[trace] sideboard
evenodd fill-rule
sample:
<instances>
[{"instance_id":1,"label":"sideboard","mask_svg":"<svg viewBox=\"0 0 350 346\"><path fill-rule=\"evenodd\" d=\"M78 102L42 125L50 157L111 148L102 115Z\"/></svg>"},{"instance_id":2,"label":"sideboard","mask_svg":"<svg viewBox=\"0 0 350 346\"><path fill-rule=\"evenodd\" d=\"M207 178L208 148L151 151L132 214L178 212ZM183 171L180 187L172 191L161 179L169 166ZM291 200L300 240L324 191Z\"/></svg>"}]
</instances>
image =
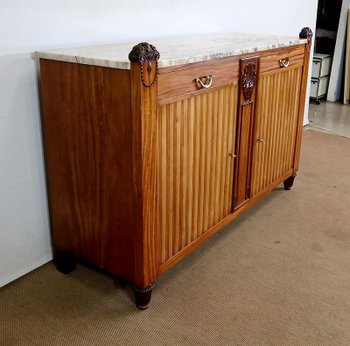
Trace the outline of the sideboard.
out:
<instances>
[{"instance_id":1,"label":"sideboard","mask_svg":"<svg viewBox=\"0 0 350 346\"><path fill-rule=\"evenodd\" d=\"M150 43L109 45L36 52L39 61L42 109L42 124L54 259L58 270L66 274L75 268L75 260L80 259L125 280L133 287L137 305L141 310L148 306L155 280L164 272L281 183L289 190L298 170L312 31L304 27L298 38L240 34L208 35L164 39Z\"/></svg>"}]
</instances>

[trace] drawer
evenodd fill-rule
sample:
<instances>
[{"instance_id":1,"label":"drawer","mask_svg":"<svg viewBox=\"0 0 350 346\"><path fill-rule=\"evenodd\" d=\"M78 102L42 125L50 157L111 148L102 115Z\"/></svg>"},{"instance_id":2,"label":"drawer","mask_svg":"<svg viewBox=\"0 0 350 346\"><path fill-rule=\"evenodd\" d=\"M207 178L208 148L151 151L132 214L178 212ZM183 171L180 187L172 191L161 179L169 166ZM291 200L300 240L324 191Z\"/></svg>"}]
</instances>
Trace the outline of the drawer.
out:
<instances>
[{"instance_id":1,"label":"drawer","mask_svg":"<svg viewBox=\"0 0 350 346\"><path fill-rule=\"evenodd\" d=\"M179 66L176 70L175 67L160 69L158 79L158 101L170 100L188 95L196 94L207 91L206 87L210 85L209 89L215 88L221 86L230 84L238 80L239 70L239 57L228 57L209 61ZM201 86L197 79L200 79L205 86ZM211 76L213 77L206 78L206 77Z\"/></svg>"},{"instance_id":2,"label":"drawer","mask_svg":"<svg viewBox=\"0 0 350 346\"><path fill-rule=\"evenodd\" d=\"M313 79L311 80L310 93L310 97L313 98L317 98L318 90L318 84L319 80L317 79Z\"/></svg>"},{"instance_id":3,"label":"drawer","mask_svg":"<svg viewBox=\"0 0 350 346\"><path fill-rule=\"evenodd\" d=\"M327 94L328 90L329 78L329 76L325 76L318 79L316 78L312 78L311 80L310 97L318 99Z\"/></svg>"},{"instance_id":4,"label":"drawer","mask_svg":"<svg viewBox=\"0 0 350 346\"><path fill-rule=\"evenodd\" d=\"M267 52L261 56L260 65L260 73L264 73L276 70L281 69L289 68L298 65L303 65L304 61L304 55L305 45L297 45L299 46L278 49L271 51Z\"/></svg>"},{"instance_id":5,"label":"drawer","mask_svg":"<svg viewBox=\"0 0 350 346\"><path fill-rule=\"evenodd\" d=\"M332 60L332 56L323 54L315 54L313 59L312 70L312 77L314 78L318 78L326 76L330 74L331 70Z\"/></svg>"},{"instance_id":6,"label":"drawer","mask_svg":"<svg viewBox=\"0 0 350 346\"><path fill-rule=\"evenodd\" d=\"M205 92L206 88L201 86L196 80L202 78L205 85L206 81L206 76L214 76L210 88L213 88L229 84L239 80L239 59L255 55L260 55L260 73L262 73L303 64L304 60L304 53L305 45L272 50L241 56L237 56L190 64L167 68L160 69L158 79L158 101L168 102L172 99L198 93ZM280 60L283 59L288 67L281 67Z\"/></svg>"},{"instance_id":7,"label":"drawer","mask_svg":"<svg viewBox=\"0 0 350 346\"><path fill-rule=\"evenodd\" d=\"M321 73L321 66L322 60L314 58L312 64L312 78L319 78Z\"/></svg>"}]
</instances>

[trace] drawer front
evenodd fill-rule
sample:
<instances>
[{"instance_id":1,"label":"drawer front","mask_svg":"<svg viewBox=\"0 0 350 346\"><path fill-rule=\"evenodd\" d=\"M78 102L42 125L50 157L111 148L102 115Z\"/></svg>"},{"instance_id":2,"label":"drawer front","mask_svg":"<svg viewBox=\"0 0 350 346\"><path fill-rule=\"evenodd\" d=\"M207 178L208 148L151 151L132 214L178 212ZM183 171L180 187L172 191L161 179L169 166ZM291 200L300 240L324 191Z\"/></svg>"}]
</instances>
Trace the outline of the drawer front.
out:
<instances>
[{"instance_id":1,"label":"drawer front","mask_svg":"<svg viewBox=\"0 0 350 346\"><path fill-rule=\"evenodd\" d=\"M329 78L329 76L325 76L325 77L320 78L319 83L319 87L318 96L322 96L326 94L328 90Z\"/></svg>"},{"instance_id":2,"label":"drawer front","mask_svg":"<svg viewBox=\"0 0 350 346\"><path fill-rule=\"evenodd\" d=\"M210 61L185 65L175 70L172 68L162 69L159 71L158 82L158 101L165 103L170 102L176 98L181 97L198 94L209 90L218 87L231 84L238 79L239 61L237 57L232 57L228 58L218 59ZM204 86L197 82L197 78L202 82Z\"/></svg>"},{"instance_id":3,"label":"drawer front","mask_svg":"<svg viewBox=\"0 0 350 346\"><path fill-rule=\"evenodd\" d=\"M317 98L318 88L318 84L319 80L317 79L312 79L311 82L310 93L310 97L313 98Z\"/></svg>"},{"instance_id":4,"label":"drawer front","mask_svg":"<svg viewBox=\"0 0 350 346\"><path fill-rule=\"evenodd\" d=\"M331 72L332 59L331 57L327 57L322 60L320 75L320 77L323 77L329 75Z\"/></svg>"},{"instance_id":5,"label":"drawer front","mask_svg":"<svg viewBox=\"0 0 350 346\"><path fill-rule=\"evenodd\" d=\"M285 69L289 68L303 65L304 60L304 56L305 46L301 44L300 46L278 49L264 53L261 57L260 64L260 72L264 73L272 71L279 69Z\"/></svg>"},{"instance_id":6,"label":"drawer front","mask_svg":"<svg viewBox=\"0 0 350 346\"><path fill-rule=\"evenodd\" d=\"M319 78L321 73L321 64L322 60L318 59L313 59L312 68L312 78Z\"/></svg>"},{"instance_id":7,"label":"drawer front","mask_svg":"<svg viewBox=\"0 0 350 346\"><path fill-rule=\"evenodd\" d=\"M239 72L239 60L244 56L235 56L221 59L215 59L210 61L183 65L178 68L168 68L160 69L158 79L158 101L164 103L170 102L177 98L189 95L194 95L208 90L199 84L196 79L199 79L205 84L210 84L210 78L207 76L213 76L210 88L215 88L231 84L238 80ZM255 54L249 54L243 57L258 55L261 56L260 63L260 73L272 71L283 68L298 66L303 66L304 58L305 45L298 46L285 48L266 51ZM282 60L285 66L281 65Z\"/></svg>"},{"instance_id":8,"label":"drawer front","mask_svg":"<svg viewBox=\"0 0 350 346\"><path fill-rule=\"evenodd\" d=\"M319 98L327 94L329 81L329 76L326 76L318 79L312 78L311 82L310 97L313 98Z\"/></svg>"}]
</instances>

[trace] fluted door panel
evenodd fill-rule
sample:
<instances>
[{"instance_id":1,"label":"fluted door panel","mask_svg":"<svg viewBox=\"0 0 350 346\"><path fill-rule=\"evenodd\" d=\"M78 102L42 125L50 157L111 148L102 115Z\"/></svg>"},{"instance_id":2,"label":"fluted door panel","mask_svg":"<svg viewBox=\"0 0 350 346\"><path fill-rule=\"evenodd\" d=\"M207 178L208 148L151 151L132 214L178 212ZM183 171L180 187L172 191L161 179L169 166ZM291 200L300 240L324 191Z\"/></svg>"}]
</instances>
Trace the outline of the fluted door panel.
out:
<instances>
[{"instance_id":1,"label":"fluted door panel","mask_svg":"<svg viewBox=\"0 0 350 346\"><path fill-rule=\"evenodd\" d=\"M158 158L159 162L158 183L159 232L159 264L165 262L203 234L231 212L232 204L233 163L238 86L234 84L223 87L185 99L176 102L160 105L158 109Z\"/></svg>"},{"instance_id":2,"label":"fluted door panel","mask_svg":"<svg viewBox=\"0 0 350 346\"><path fill-rule=\"evenodd\" d=\"M302 66L290 69L280 70L274 73L261 74L258 85L258 95L255 119L255 133L253 153L252 179L251 186L251 195L254 196L269 186L293 168L294 155L298 113L300 89L302 73Z\"/></svg>"}]
</instances>

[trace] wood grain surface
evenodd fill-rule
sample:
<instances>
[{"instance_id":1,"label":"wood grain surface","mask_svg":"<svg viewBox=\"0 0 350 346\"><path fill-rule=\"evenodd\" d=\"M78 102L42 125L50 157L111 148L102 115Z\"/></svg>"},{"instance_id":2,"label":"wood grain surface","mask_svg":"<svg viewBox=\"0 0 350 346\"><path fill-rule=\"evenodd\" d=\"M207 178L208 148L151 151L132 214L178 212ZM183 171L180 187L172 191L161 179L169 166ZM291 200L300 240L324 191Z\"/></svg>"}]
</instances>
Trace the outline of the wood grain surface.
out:
<instances>
[{"instance_id":1,"label":"wood grain surface","mask_svg":"<svg viewBox=\"0 0 350 346\"><path fill-rule=\"evenodd\" d=\"M260 73L264 73L276 70L281 68L279 62L280 59L284 59L288 58L289 62L289 68L300 66L302 66L304 62L304 55L305 45L298 45L300 46L286 48L270 51L266 54L262 54L260 64Z\"/></svg>"},{"instance_id":2,"label":"wood grain surface","mask_svg":"<svg viewBox=\"0 0 350 346\"><path fill-rule=\"evenodd\" d=\"M131 231L134 227L133 208L133 177L130 95L130 71L112 69L46 60L41 60L42 123L44 135L47 179L51 217L51 228L54 247L67 252L131 281L134 281L134 266L133 237Z\"/></svg>"},{"instance_id":3,"label":"wood grain surface","mask_svg":"<svg viewBox=\"0 0 350 346\"><path fill-rule=\"evenodd\" d=\"M158 150L159 162L158 181L160 244L159 262L163 263L199 237L231 212L231 208L233 173L236 113L237 108L238 86L236 83L174 103L159 106L158 119Z\"/></svg>"},{"instance_id":4,"label":"wood grain surface","mask_svg":"<svg viewBox=\"0 0 350 346\"><path fill-rule=\"evenodd\" d=\"M200 93L207 91L199 87L196 82L196 78L204 77L210 75L214 75L214 80L211 89L229 84L238 79L238 68L239 60L236 58L224 58L217 61L210 61L198 64L187 65L187 68L180 68L172 72L164 73L159 74L158 99L160 102L169 99L171 103L173 99L183 97L187 95L191 95Z\"/></svg>"},{"instance_id":5,"label":"wood grain surface","mask_svg":"<svg viewBox=\"0 0 350 346\"><path fill-rule=\"evenodd\" d=\"M71 254L121 277L140 288L148 287L158 276L294 173L298 168L309 56L304 44L298 46L261 52L259 62L256 53L167 68L159 69L157 83L149 89L142 84L140 64L132 62L131 71L46 60L41 60L42 117L53 244L55 248ZM257 80L251 98L247 99L242 93L242 61L257 63ZM211 89L199 88L193 80L206 75L216 75ZM145 69L145 83L154 80L157 65L152 61L150 70ZM281 68L278 61L282 58L290 60L289 68Z\"/></svg>"},{"instance_id":6,"label":"wood grain surface","mask_svg":"<svg viewBox=\"0 0 350 346\"><path fill-rule=\"evenodd\" d=\"M273 73L261 74L258 87L258 96L255 123L255 129L252 168L252 180L251 189L252 197L256 195L293 168L294 164L294 154L297 131L297 124L299 111L300 91L300 86L302 74L302 67L295 67L282 70L280 69Z\"/></svg>"},{"instance_id":7,"label":"wood grain surface","mask_svg":"<svg viewBox=\"0 0 350 346\"><path fill-rule=\"evenodd\" d=\"M157 129L157 89L156 85L152 87L145 87L141 80L141 63L131 62L131 116L132 120L131 127L132 131L133 185L133 193L134 203L133 218L136 224L134 229L129 231L132 233L134 245L135 273L133 284L141 288L146 287L155 281L157 274L157 209L156 205L157 187L157 175L158 159L156 147L158 134ZM152 62L150 71L145 72L145 83L149 83L154 79L156 71L156 63Z\"/></svg>"}]
</instances>

